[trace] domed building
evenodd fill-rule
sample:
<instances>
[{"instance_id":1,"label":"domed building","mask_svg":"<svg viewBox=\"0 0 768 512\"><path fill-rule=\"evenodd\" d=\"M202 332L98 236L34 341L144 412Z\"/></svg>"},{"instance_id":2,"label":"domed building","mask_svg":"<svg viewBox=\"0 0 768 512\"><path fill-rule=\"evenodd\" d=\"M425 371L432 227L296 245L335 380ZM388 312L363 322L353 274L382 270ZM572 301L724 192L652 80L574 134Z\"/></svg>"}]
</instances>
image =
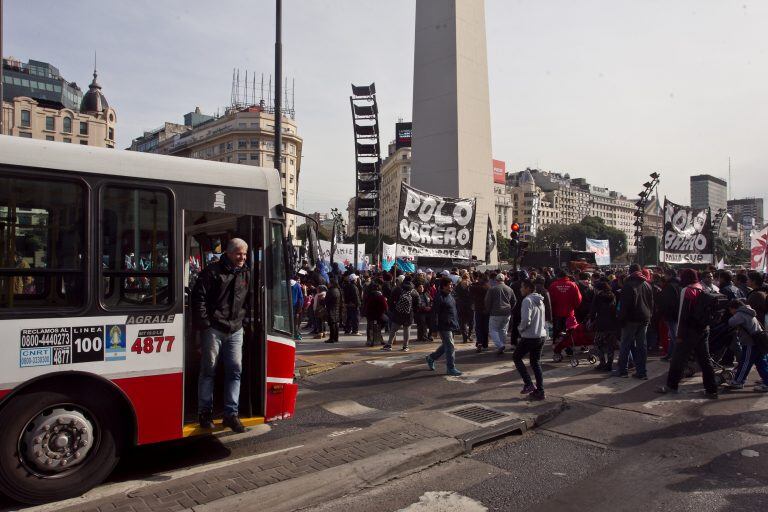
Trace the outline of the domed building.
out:
<instances>
[{"instance_id":1,"label":"domed building","mask_svg":"<svg viewBox=\"0 0 768 512\"><path fill-rule=\"evenodd\" d=\"M110 106L97 80L97 72L94 68L93 79L85 95L75 82L69 82L62 77L57 68L46 62L31 60L25 63L12 58L2 59L3 73L2 134L52 141L115 148L116 111Z\"/></svg>"}]
</instances>

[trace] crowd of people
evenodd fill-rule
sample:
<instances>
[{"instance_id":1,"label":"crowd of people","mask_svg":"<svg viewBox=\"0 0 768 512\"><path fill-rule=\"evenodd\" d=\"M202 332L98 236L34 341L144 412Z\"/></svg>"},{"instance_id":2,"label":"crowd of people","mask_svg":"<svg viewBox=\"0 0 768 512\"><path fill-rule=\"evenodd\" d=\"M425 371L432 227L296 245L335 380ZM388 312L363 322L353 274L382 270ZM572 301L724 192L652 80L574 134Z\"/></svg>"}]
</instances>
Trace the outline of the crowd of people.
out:
<instances>
[{"instance_id":1,"label":"crowd of people","mask_svg":"<svg viewBox=\"0 0 768 512\"><path fill-rule=\"evenodd\" d=\"M540 268L514 271L490 270L483 271L418 269L415 273L365 271L359 275L351 269L333 273L326 279L305 266L292 281L294 307L299 325L304 320L315 339L325 339L326 343L338 343L341 328L348 335L358 335L361 315L367 320L366 345L392 352L400 333L400 351L408 352L412 342L442 342L439 348L425 358L427 366L434 371L438 359L445 356L448 375L462 375L455 362L454 335L464 343L473 342L478 353L491 349L500 358L509 350L524 383L522 393L534 401L545 397L540 357L547 339L556 344L577 327L590 334L592 350L599 361L594 370L620 377L647 380L647 359L650 353L670 363L666 384L657 388L658 393L676 393L680 382L689 367L701 372L706 398L717 398L720 387L715 376L715 368L728 368L732 377L723 383L727 390L742 389L753 365L761 377L753 390L768 393L768 341L764 330L768 308L768 284L761 272L662 268L630 267L572 273L565 269ZM534 383L522 361L527 356L534 376ZM574 346L565 351L580 350ZM411 328L415 326L415 341Z\"/></svg>"}]
</instances>

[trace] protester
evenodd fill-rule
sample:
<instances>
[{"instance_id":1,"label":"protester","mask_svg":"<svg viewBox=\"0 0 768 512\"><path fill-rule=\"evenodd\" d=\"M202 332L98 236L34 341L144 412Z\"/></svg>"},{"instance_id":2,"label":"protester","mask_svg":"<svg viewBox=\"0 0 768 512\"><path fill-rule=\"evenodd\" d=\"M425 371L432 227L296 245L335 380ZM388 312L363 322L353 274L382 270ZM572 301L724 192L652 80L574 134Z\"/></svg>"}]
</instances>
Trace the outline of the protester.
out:
<instances>
[{"instance_id":1,"label":"protester","mask_svg":"<svg viewBox=\"0 0 768 512\"><path fill-rule=\"evenodd\" d=\"M398 330L402 328L403 332L403 340L402 351L409 351L409 343L410 327L414 321L414 312L418 304L418 295L413 286L410 276L398 276L401 284L393 291L389 309L390 329L388 342L381 349L385 351L391 351Z\"/></svg>"},{"instance_id":2,"label":"protester","mask_svg":"<svg viewBox=\"0 0 768 512\"><path fill-rule=\"evenodd\" d=\"M327 319L329 327L329 339L324 342L328 343L334 343L339 342L339 326L342 316L343 300L338 285L337 277L331 277L329 281L329 285L325 300L327 315Z\"/></svg>"},{"instance_id":3,"label":"protester","mask_svg":"<svg viewBox=\"0 0 768 512\"><path fill-rule=\"evenodd\" d=\"M712 272L706 271L701 274L701 284L703 288L707 291L711 293L720 293L718 286L714 284L714 278Z\"/></svg>"},{"instance_id":4,"label":"protester","mask_svg":"<svg viewBox=\"0 0 768 512\"><path fill-rule=\"evenodd\" d=\"M497 351L497 355L502 355L505 349L506 333L508 325L510 320L512 309L516 302L514 295L510 287L503 282L505 278L503 273L498 273L494 279L494 283L488 291L485 298L485 309L488 313L489 317L489 335L496 347Z\"/></svg>"},{"instance_id":5,"label":"protester","mask_svg":"<svg viewBox=\"0 0 768 512\"><path fill-rule=\"evenodd\" d=\"M366 346L373 346L377 343L384 344L381 332L381 327L388 309L388 305L386 299L381 291L381 286L377 283L372 283L367 291L364 306L364 312L367 320L366 341Z\"/></svg>"},{"instance_id":6,"label":"protester","mask_svg":"<svg viewBox=\"0 0 768 512\"><path fill-rule=\"evenodd\" d=\"M705 397L716 399L718 396L713 367L709 352L708 342L709 338L709 326L703 318L698 313L703 307L697 307L705 291L703 286L699 281L696 271L692 269L684 269L681 274L681 284L683 288L683 296L678 319L678 336L671 362L666 385L656 389L658 393L677 393L679 384L690 353L694 352L702 373L702 378L705 389Z\"/></svg>"},{"instance_id":7,"label":"protester","mask_svg":"<svg viewBox=\"0 0 768 512\"><path fill-rule=\"evenodd\" d=\"M472 333L474 325L474 315L472 298L470 292L470 279L467 271L462 271L459 282L454 287L454 296L457 308L459 324L463 343L468 343L472 338Z\"/></svg>"},{"instance_id":8,"label":"protester","mask_svg":"<svg viewBox=\"0 0 768 512\"><path fill-rule=\"evenodd\" d=\"M437 350L426 357L426 363L429 369L435 371L435 363L441 356L446 355L446 360L447 374L451 376L459 376L463 373L457 369L455 365L455 350L453 338L453 332L459 328L458 321L458 315L455 301L451 293L453 285L451 281L447 276L440 279L440 290L438 294L435 298L433 308L436 318L436 328L440 335L442 341L441 345Z\"/></svg>"},{"instance_id":9,"label":"protester","mask_svg":"<svg viewBox=\"0 0 768 512\"><path fill-rule=\"evenodd\" d=\"M566 331L566 323L568 318L575 317L575 311L581 303L582 299L578 286L572 281L570 277L564 269L558 269L556 274L558 278L550 284L548 289L552 303L553 319L553 343L557 341Z\"/></svg>"},{"instance_id":10,"label":"protester","mask_svg":"<svg viewBox=\"0 0 768 512\"><path fill-rule=\"evenodd\" d=\"M489 320L490 316L485 308L485 298L490 286L488 282L488 276L484 273L480 273L470 287L470 293L472 297L475 317L474 321L476 334L476 351L480 352L488 349L489 325Z\"/></svg>"},{"instance_id":11,"label":"protester","mask_svg":"<svg viewBox=\"0 0 768 512\"><path fill-rule=\"evenodd\" d=\"M294 338L297 342L302 339L299 327L301 324L301 320L304 307L304 297L303 288L297 277L299 276L295 276L290 281L295 324L297 326Z\"/></svg>"},{"instance_id":12,"label":"protester","mask_svg":"<svg viewBox=\"0 0 768 512\"><path fill-rule=\"evenodd\" d=\"M668 362L671 359L674 349L677 333L677 323L681 298L681 286L680 281L675 270L669 268L665 273L665 277L662 289L659 295L659 302L658 306L662 318L667 328L669 341L667 352L661 359Z\"/></svg>"},{"instance_id":13,"label":"protester","mask_svg":"<svg viewBox=\"0 0 768 512\"><path fill-rule=\"evenodd\" d=\"M748 285L751 290L747 298L747 303L756 313L756 317L764 329L766 328L766 315L768 315L768 285L764 281L764 275L756 271L751 271L747 274L748 280Z\"/></svg>"},{"instance_id":14,"label":"protester","mask_svg":"<svg viewBox=\"0 0 768 512\"><path fill-rule=\"evenodd\" d=\"M612 371L615 351L618 346L618 337L620 328L617 316L616 299L607 280L599 282L595 288L595 293L589 315L590 322L595 333L594 341L600 362L596 368L597 371Z\"/></svg>"},{"instance_id":15,"label":"protester","mask_svg":"<svg viewBox=\"0 0 768 512\"><path fill-rule=\"evenodd\" d=\"M358 275L351 274L345 279L342 291L346 314L345 329L345 334L352 335L359 335L359 310L361 303L361 294L358 285Z\"/></svg>"},{"instance_id":16,"label":"protester","mask_svg":"<svg viewBox=\"0 0 768 512\"><path fill-rule=\"evenodd\" d=\"M627 377L630 351L635 367L633 377L647 381L646 361L647 357L647 348L646 333L651 319L653 308L653 290L640 269L639 265L634 264L629 267L630 274L621 290L621 295L619 313L619 322L621 326L621 340L618 364L616 375L620 377Z\"/></svg>"},{"instance_id":17,"label":"protester","mask_svg":"<svg viewBox=\"0 0 768 512\"><path fill-rule=\"evenodd\" d=\"M418 295L418 302L415 317L417 328L417 341L431 341L428 335L429 329L429 322L431 317L432 305L432 299L426 289L426 283L419 282L416 288Z\"/></svg>"},{"instance_id":18,"label":"protester","mask_svg":"<svg viewBox=\"0 0 768 512\"><path fill-rule=\"evenodd\" d=\"M728 321L729 326L736 329L740 344L743 348L738 366L734 373L734 377L732 381L726 384L726 389L734 390L743 388L747 377L753 365L756 367L758 373L762 380L760 384L756 385L754 390L760 392L768 392L768 355L764 330L757 320L755 311L738 298L729 302L728 306L731 316Z\"/></svg>"},{"instance_id":19,"label":"protester","mask_svg":"<svg viewBox=\"0 0 768 512\"><path fill-rule=\"evenodd\" d=\"M323 285L319 285L317 291L313 297L312 307L314 312L316 331L317 334L312 338L317 339L321 339L325 337L326 333L325 328L326 322L328 319L328 311L326 305L327 286Z\"/></svg>"},{"instance_id":20,"label":"protester","mask_svg":"<svg viewBox=\"0 0 768 512\"><path fill-rule=\"evenodd\" d=\"M733 276L731 272L727 270L722 270L719 274L719 281L718 285L719 289L719 293L723 294L729 301L737 299L745 299L746 297L742 290L733 283Z\"/></svg>"},{"instance_id":21,"label":"protester","mask_svg":"<svg viewBox=\"0 0 768 512\"><path fill-rule=\"evenodd\" d=\"M535 286L530 280L526 279L521 282L521 290L522 296L520 322L518 327L520 338L513 354L513 361L525 384L520 394L527 394L531 400L541 400L545 398L543 375L539 360L541 356L546 335L545 318L545 309L542 295L535 292ZM535 388L524 365L523 358L527 354L536 381Z\"/></svg>"}]
</instances>

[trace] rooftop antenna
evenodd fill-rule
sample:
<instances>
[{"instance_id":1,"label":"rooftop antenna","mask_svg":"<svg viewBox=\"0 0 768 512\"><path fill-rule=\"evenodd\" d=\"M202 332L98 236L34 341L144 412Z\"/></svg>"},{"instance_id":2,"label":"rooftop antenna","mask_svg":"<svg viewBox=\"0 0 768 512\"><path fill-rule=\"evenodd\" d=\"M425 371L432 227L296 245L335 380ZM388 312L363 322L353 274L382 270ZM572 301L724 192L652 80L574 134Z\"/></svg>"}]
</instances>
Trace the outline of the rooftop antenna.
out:
<instances>
[{"instance_id":1,"label":"rooftop antenna","mask_svg":"<svg viewBox=\"0 0 768 512\"><path fill-rule=\"evenodd\" d=\"M268 93L268 97L267 104L270 109L272 106L272 75L270 74L269 78Z\"/></svg>"},{"instance_id":2,"label":"rooftop antenna","mask_svg":"<svg viewBox=\"0 0 768 512\"><path fill-rule=\"evenodd\" d=\"M264 100L264 75L262 72L261 77L261 84L260 99L260 103L263 104Z\"/></svg>"},{"instance_id":3,"label":"rooftop antenna","mask_svg":"<svg viewBox=\"0 0 768 512\"><path fill-rule=\"evenodd\" d=\"M731 170L731 158L729 155L728 160L728 178L729 185L727 191L728 189L728 198L729 200L733 198L732 189L733 191L733 184Z\"/></svg>"},{"instance_id":4,"label":"rooftop antenna","mask_svg":"<svg viewBox=\"0 0 768 512\"><path fill-rule=\"evenodd\" d=\"M248 70L246 70L245 77L245 82L244 93L245 99L244 97L244 102L247 107L248 103Z\"/></svg>"},{"instance_id":5,"label":"rooftop antenna","mask_svg":"<svg viewBox=\"0 0 768 512\"><path fill-rule=\"evenodd\" d=\"M256 103L255 94L255 83L256 85L255 78L255 72L252 77L252 102L255 106Z\"/></svg>"},{"instance_id":6,"label":"rooftop antenna","mask_svg":"<svg viewBox=\"0 0 768 512\"><path fill-rule=\"evenodd\" d=\"M292 95L291 105L291 109L294 113L295 116L295 76L292 80L291 97Z\"/></svg>"}]
</instances>

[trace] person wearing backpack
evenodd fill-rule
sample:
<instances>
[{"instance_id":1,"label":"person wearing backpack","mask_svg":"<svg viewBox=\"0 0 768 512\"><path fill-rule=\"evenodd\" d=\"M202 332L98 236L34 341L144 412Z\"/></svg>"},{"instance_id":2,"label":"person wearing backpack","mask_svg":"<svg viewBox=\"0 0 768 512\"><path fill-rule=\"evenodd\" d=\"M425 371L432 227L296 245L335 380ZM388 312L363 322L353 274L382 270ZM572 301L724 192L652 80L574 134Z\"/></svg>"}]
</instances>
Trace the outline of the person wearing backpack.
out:
<instances>
[{"instance_id":1,"label":"person wearing backpack","mask_svg":"<svg viewBox=\"0 0 768 512\"><path fill-rule=\"evenodd\" d=\"M664 361L670 361L673 353L677 334L677 325L681 293L681 281L677 276L677 272L673 269L667 269L665 272L664 284L659 295L659 301L658 308L663 319L667 327L669 338L667 353L660 359Z\"/></svg>"},{"instance_id":2,"label":"person wearing backpack","mask_svg":"<svg viewBox=\"0 0 768 512\"><path fill-rule=\"evenodd\" d=\"M635 365L635 373L633 377L643 380L647 380L646 362L647 358L647 332L653 311L653 289L637 264L633 264L629 268L630 275L625 281L621 290L619 311L618 316L621 327L621 338L618 362L618 366L615 375L621 377L627 377L630 351Z\"/></svg>"},{"instance_id":3,"label":"person wearing backpack","mask_svg":"<svg viewBox=\"0 0 768 512\"><path fill-rule=\"evenodd\" d=\"M709 322L708 313L712 308L712 301L716 300L713 295L706 291L699 281L698 276L695 270L688 268L681 271L681 300L679 310L677 339L667 378L667 384L656 389L657 393L677 393L679 384L690 353L694 352L702 373L702 378L705 389L705 398L718 399L718 390L711 358L709 352Z\"/></svg>"},{"instance_id":4,"label":"person wearing backpack","mask_svg":"<svg viewBox=\"0 0 768 512\"><path fill-rule=\"evenodd\" d=\"M389 315L390 319L390 329L388 342L381 349L385 351L391 351L398 329L403 328L403 345L401 351L409 351L409 343L410 327L414 322L414 313L418 305L418 294L415 290L410 276L405 276L401 284L393 291Z\"/></svg>"},{"instance_id":5,"label":"person wearing backpack","mask_svg":"<svg viewBox=\"0 0 768 512\"><path fill-rule=\"evenodd\" d=\"M754 392L768 392L768 337L756 317L756 312L741 299L734 299L729 302L728 307L731 316L728 321L729 326L736 329L739 340L743 348L740 360L734 375L733 380L725 385L725 389L732 390L742 389L752 366L755 366L763 384L755 385Z\"/></svg>"},{"instance_id":6,"label":"person wearing backpack","mask_svg":"<svg viewBox=\"0 0 768 512\"><path fill-rule=\"evenodd\" d=\"M447 374L451 376L459 376L463 374L455 366L455 349L453 337L453 331L457 330L459 326L456 304L455 300L451 293L453 283L449 277L444 277L439 280L440 289L435 298L433 306L433 310L435 314L437 329L440 335L442 343L440 347L434 352L426 356L426 363L430 371L435 371L435 363L444 353L446 357Z\"/></svg>"}]
</instances>

